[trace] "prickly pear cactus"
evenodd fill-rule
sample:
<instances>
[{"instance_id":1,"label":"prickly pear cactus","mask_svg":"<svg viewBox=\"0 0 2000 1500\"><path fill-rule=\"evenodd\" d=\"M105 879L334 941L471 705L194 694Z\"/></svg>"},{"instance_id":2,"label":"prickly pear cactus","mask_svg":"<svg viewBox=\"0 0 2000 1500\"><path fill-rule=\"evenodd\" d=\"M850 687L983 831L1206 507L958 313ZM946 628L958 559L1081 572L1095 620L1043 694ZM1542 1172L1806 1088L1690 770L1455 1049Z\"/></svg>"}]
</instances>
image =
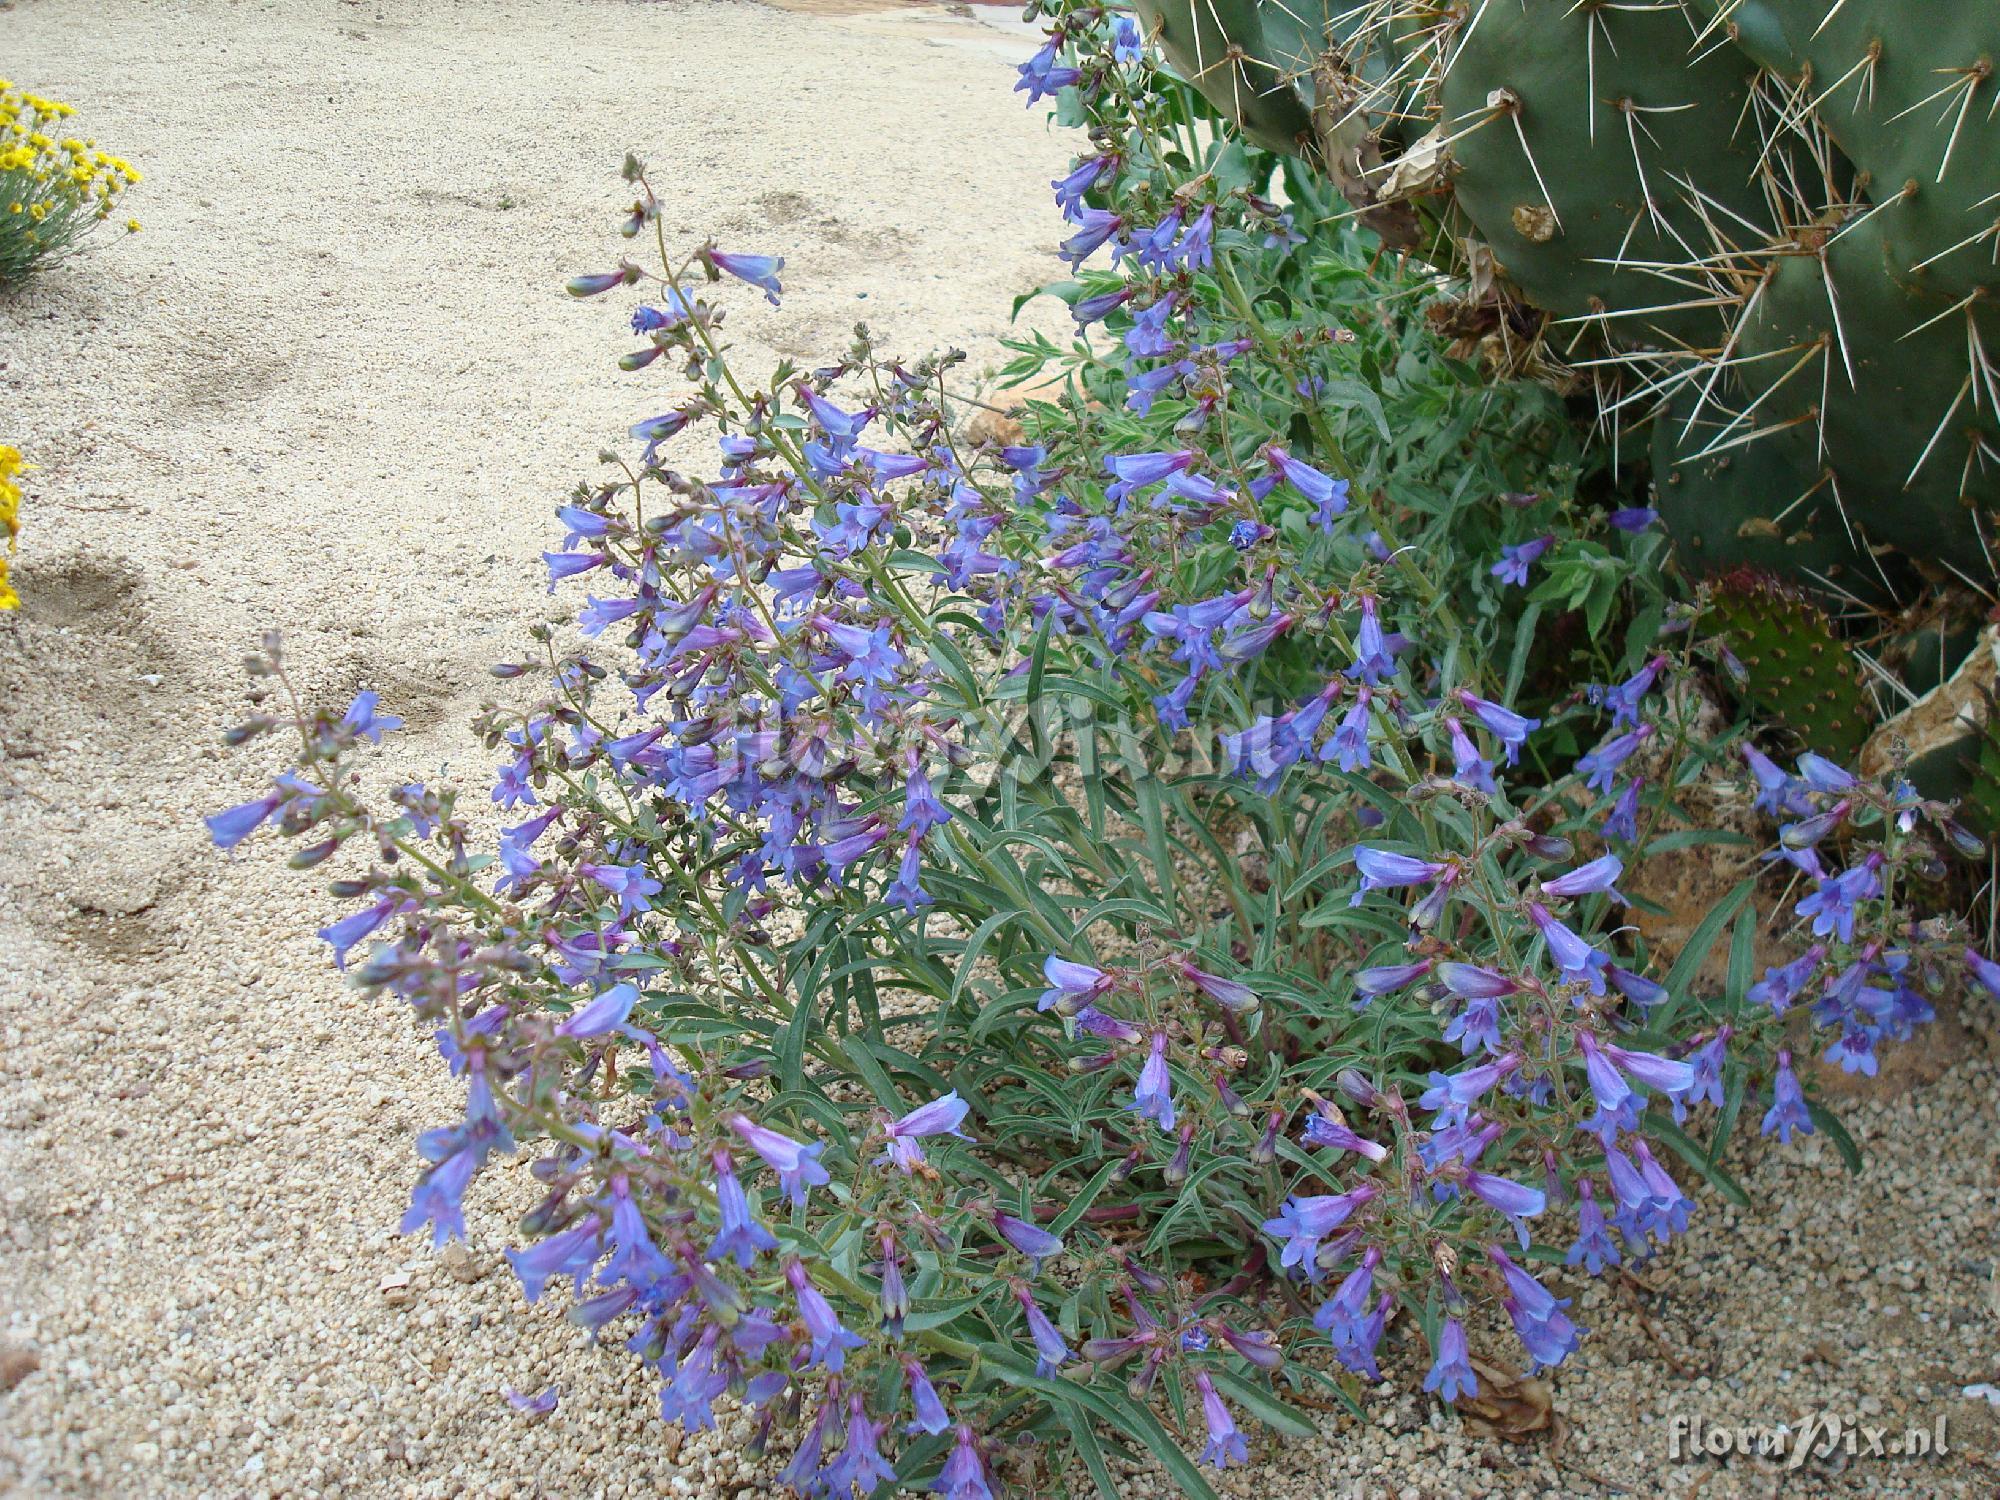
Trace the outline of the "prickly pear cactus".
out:
<instances>
[{"instance_id":1,"label":"prickly pear cactus","mask_svg":"<svg viewBox=\"0 0 2000 1500\"><path fill-rule=\"evenodd\" d=\"M1546 343L1588 356L1611 412L1654 418L1655 471L1682 487L1661 501L1678 536L1699 541L1704 569L1749 562L1825 587L1829 563L1868 573L1885 543L1932 569L1990 582L2000 482L2000 8L1993 0L1367 0L1141 0L1170 61L1261 144L1314 157L1384 237L1459 267L1491 257L1518 298L1547 314Z\"/></svg>"},{"instance_id":2,"label":"prickly pear cactus","mask_svg":"<svg viewBox=\"0 0 2000 1500\"><path fill-rule=\"evenodd\" d=\"M1825 611L1798 591L1767 574L1743 567L1713 582L1701 628L1729 651L1741 670L1735 677L1740 692L1759 719L1774 721L1794 731L1809 749L1845 763L1858 751L1879 716L1848 651Z\"/></svg>"}]
</instances>

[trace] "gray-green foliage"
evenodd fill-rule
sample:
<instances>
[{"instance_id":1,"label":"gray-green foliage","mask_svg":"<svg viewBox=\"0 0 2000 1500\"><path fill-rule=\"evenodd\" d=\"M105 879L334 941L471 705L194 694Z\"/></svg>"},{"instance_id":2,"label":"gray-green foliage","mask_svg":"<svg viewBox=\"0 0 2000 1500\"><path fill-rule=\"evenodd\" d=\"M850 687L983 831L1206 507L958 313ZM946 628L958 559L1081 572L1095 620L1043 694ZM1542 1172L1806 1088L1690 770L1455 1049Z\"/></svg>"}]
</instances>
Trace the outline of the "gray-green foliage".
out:
<instances>
[{"instance_id":1,"label":"gray-green foliage","mask_svg":"<svg viewBox=\"0 0 2000 1500\"><path fill-rule=\"evenodd\" d=\"M2000 135L2000 7L1991 0L1460 0L1319 0L1140 0L1167 57L1257 143L1312 157L1387 241L1472 276L1476 293L1522 301L1547 314L1544 349L1598 389L1607 426L1651 417L1661 509L1701 569L1754 561L1864 594L1878 573L1871 542L1982 580L1995 572L1982 533L2000 496Z\"/></svg>"}]
</instances>

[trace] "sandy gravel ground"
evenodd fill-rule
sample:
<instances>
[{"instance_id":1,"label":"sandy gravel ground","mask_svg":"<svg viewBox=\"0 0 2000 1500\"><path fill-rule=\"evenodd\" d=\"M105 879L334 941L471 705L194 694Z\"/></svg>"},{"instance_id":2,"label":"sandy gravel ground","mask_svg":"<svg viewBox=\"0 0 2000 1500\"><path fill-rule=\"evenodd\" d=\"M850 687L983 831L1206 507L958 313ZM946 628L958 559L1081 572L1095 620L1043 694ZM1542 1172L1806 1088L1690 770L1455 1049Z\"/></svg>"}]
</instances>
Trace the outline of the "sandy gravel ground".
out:
<instances>
[{"instance_id":1,"label":"sandy gravel ground","mask_svg":"<svg viewBox=\"0 0 2000 1500\"><path fill-rule=\"evenodd\" d=\"M632 146L666 169L680 232L789 258L782 312L742 299L730 327L756 358L826 356L863 317L904 350L957 342L991 366L1010 295L1055 271L1046 184L1070 150L1007 94L1019 28L934 9L878 14L631 0L28 1L0 8L0 72L84 107L88 126L148 174L133 204L148 227L0 305L0 432L34 460L18 580L28 606L0 632L0 1491L37 1496L740 1495L769 1489L734 1427L684 1442L657 1421L652 1390L622 1351L596 1349L494 1269L517 1193L497 1182L471 1210L472 1251L442 1260L394 1236L420 1129L451 1119L458 1103L409 1017L344 991L311 934L332 907L266 848L230 862L204 848L198 817L247 793L267 763L211 747L243 707L236 657L275 624L312 694L330 701L372 684L409 722L394 768L483 792L484 758L465 727L488 678L543 606L537 561L553 502L632 421L662 408L660 384L615 372L616 310L565 298L563 277L611 262L618 156ZM1317 1443L1259 1443L1235 1496L1995 1494L2000 1420L1964 1386L2000 1379L1993 1028L1982 1016L1940 1043L1930 1086L1860 1106L1855 1124L1877 1157L1859 1182L1819 1148L1746 1159L1755 1212L1707 1204L1694 1235L1639 1283L1573 1288L1592 1337L1554 1393L1564 1436L1510 1444L1478 1436L1426 1398L1384 1391L1363 1425L1329 1415ZM1825 1406L1896 1430L1947 1419L1946 1459L1841 1458L1785 1475L1770 1464L1669 1458L1668 1419L1773 1424ZM557 1382L556 1415L528 1423L499 1398Z\"/></svg>"}]
</instances>

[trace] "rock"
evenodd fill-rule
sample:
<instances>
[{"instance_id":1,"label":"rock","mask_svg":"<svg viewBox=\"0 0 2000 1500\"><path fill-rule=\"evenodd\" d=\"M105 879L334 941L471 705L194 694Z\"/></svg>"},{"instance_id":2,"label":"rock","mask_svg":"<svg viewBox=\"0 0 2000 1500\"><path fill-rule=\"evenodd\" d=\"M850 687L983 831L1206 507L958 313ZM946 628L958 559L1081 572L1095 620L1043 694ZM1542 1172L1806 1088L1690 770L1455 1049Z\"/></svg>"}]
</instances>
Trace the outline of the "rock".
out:
<instances>
[{"instance_id":1,"label":"rock","mask_svg":"<svg viewBox=\"0 0 2000 1500\"><path fill-rule=\"evenodd\" d=\"M30 1374L40 1368L40 1359L35 1350L24 1345L10 1345L0 1346L0 1393L10 1392Z\"/></svg>"},{"instance_id":2,"label":"rock","mask_svg":"<svg viewBox=\"0 0 2000 1500\"><path fill-rule=\"evenodd\" d=\"M490 1264L481 1261L463 1242L453 1241L447 1243L438 1253L438 1261L456 1281L469 1284L482 1280L490 1271Z\"/></svg>"}]
</instances>

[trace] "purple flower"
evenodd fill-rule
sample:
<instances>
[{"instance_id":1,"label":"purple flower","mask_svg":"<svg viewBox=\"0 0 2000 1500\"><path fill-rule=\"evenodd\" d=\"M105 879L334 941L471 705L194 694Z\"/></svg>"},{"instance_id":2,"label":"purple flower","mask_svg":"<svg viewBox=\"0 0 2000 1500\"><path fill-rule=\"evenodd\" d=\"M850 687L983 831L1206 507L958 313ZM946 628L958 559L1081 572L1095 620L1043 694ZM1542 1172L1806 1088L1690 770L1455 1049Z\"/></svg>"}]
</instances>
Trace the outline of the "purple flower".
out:
<instances>
[{"instance_id":1,"label":"purple flower","mask_svg":"<svg viewBox=\"0 0 2000 1500\"><path fill-rule=\"evenodd\" d=\"M953 1090L942 1097L913 1109L887 1126L888 1144L884 1153L875 1159L877 1163L890 1162L906 1175L927 1160L918 1139L928 1135L948 1134L967 1140L973 1139L958 1128L970 1108Z\"/></svg>"},{"instance_id":2,"label":"purple flower","mask_svg":"<svg viewBox=\"0 0 2000 1500\"><path fill-rule=\"evenodd\" d=\"M1355 658L1344 674L1368 685L1375 685L1394 672L1395 663L1385 635L1379 623L1377 602L1373 596L1363 595L1360 604L1361 617L1354 645Z\"/></svg>"},{"instance_id":3,"label":"purple flower","mask_svg":"<svg viewBox=\"0 0 2000 1500\"><path fill-rule=\"evenodd\" d=\"M1355 865L1361 876L1361 884L1350 900L1350 905L1359 905L1366 893L1372 890L1398 887L1436 880L1450 867L1443 863L1425 861L1411 856L1359 845L1353 855Z\"/></svg>"},{"instance_id":4,"label":"purple flower","mask_svg":"<svg viewBox=\"0 0 2000 1500\"><path fill-rule=\"evenodd\" d=\"M1258 1008L1258 997L1247 985L1203 971L1189 960L1183 959L1178 966L1182 975L1207 997L1233 1014L1245 1014Z\"/></svg>"},{"instance_id":5,"label":"purple flower","mask_svg":"<svg viewBox=\"0 0 2000 1500\"><path fill-rule=\"evenodd\" d=\"M336 969L345 970L347 957L352 948L372 934L392 913L400 903L401 898L392 896L319 930L317 935L331 946Z\"/></svg>"},{"instance_id":6,"label":"purple flower","mask_svg":"<svg viewBox=\"0 0 2000 1500\"><path fill-rule=\"evenodd\" d=\"M639 992L631 983L621 983L606 991L572 1014L555 1028L555 1034L576 1039L590 1039L608 1034L623 1025L638 1001Z\"/></svg>"},{"instance_id":7,"label":"purple flower","mask_svg":"<svg viewBox=\"0 0 2000 1500\"><path fill-rule=\"evenodd\" d=\"M1454 760L1453 780L1490 796L1498 795L1498 787L1493 776L1493 763L1481 755L1476 745L1465 732L1462 723L1454 716L1446 716L1443 721L1451 744Z\"/></svg>"},{"instance_id":8,"label":"purple flower","mask_svg":"<svg viewBox=\"0 0 2000 1500\"><path fill-rule=\"evenodd\" d=\"M716 269L763 290L772 306L778 305L782 287L776 276L785 263L782 257L733 254L711 250L706 256Z\"/></svg>"},{"instance_id":9,"label":"purple flower","mask_svg":"<svg viewBox=\"0 0 2000 1500\"><path fill-rule=\"evenodd\" d=\"M1314 522L1324 531L1331 531L1335 518L1347 511L1350 501L1349 481L1334 478L1293 457L1282 447L1272 443L1261 450L1266 462L1279 473L1289 486L1315 506Z\"/></svg>"},{"instance_id":10,"label":"purple flower","mask_svg":"<svg viewBox=\"0 0 2000 1500\"><path fill-rule=\"evenodd\" d=\"M1326 1113L1314 1112L1307 1121L1302 1137L1303 1142L1310 1147L1329 1147L1356 1153L1373 1162L1380 1162L1388 1156L1388 1148L1377 1142L1361 1137L1343 1122Z\"/></svg>"},{"instance_id":11,"label":"purple flower","mask_svg":"<svg viewBox=\"0 0 2000 1500\"><path fill-rule=\"evenodd\" d=\"M503 1396L512 1408L532 1416L544 1415L556 1409L559 1401L560 1387L552 1384L539 1394L531 1396L510 1388L503 1390Z\"/></svg>"},{"instance_id":12,"label":"purple flower","mask_svg":"<svg viewBox=\"0 0 2000 1500\"><path fill-rule=\"evenodd\" d=\"M1352 774L1367 768L1373 763L1370 745L1371 718L1369 690L1364 686L1320 754L1321 760L1331 760L1344 772Z\"/></svg>"},{"instance_id":13,"label":"purple flower","mask_svg":"<svg viewBox=\"0 0 2000 1500\"><path fill-rule=\"evenodd\" d=\"M956 1443L932 1488L934 1492L944 1496L946 1500L994 1500L983 1461L980 1456L975 1435L971 1427L961 1422L957 1429Z\"/></svg>"},{"instance_id":14,"label":"purple flower","mask_svg":"<svg viewBox=\"0 0 2000 1500\"><path fill-rule=\"evenodd\" d=\"M1013 91L1028 93L1026 103L1030 106L1078 82L1081 76L1078 68L1055 65L1059 50L1058 40L1050 39L1026 62L1017 67L1019 78Z\"/></svg>"},{"instance_id":15,"label":"purple flower","mask_svg":"<svg viewBox=\"0 0 2000 1500\"><path fill-rule=\"evenodd\" d=\"M1423 1389L1437 1393L1443 1400L1452 1401L1478 1393L1478 1381L1469 1363L1466 1335L1462 1324L1457 1318L1448 1318L1443 1323L1436 1348L1434 1362L1423 1382Z\"/></svg>"},{"instance_id":16,"label":"purple flower","mask_svg":"<svg viewBox=\"0 0 2000 1500\"><path fill-rule=\"evenodd\" d=\"M1372 1183L1363 1183L1345 1194L1289 1197L1278 1216L1264 1221L1262 1229L1274 1238L1286 1241L1280 1263L1286 1267L1302 1267L1311 1279L1318 1280L1317 1253L1320 1241L1342 1225L1354 1211L1378 1195L1381 1189Z\"/></svg>"},{"instance_id":17,"label":"purple flower","mask_svg":"<svg viewBox=\"0 0 2000 1500\"><path fill-rule=\"evenodd\" d=\"M792 1289L798 1313L811 1341L808 1363L822 1364L830 1373L839 1374L844 1367L846 1351L865 1346L867 1341L844 1327L825 1298L813 1284L803 1263L795 1258L788 1261L785 1267L786 1280Z\"/></svg>"},{"instance_id":18,"label":"purple flower","mask_svg":"<svg viewBox=\"0 0 2000 1500\"><path fill-rule=\"evenodd\" d=\"M1449 1075L1434 1071L1427 1076L1429 1086L1418 1102L1420 1108L1438 1115L1440 1123L1447 1125L1462 1123L1469 1109L1494 1086L1521 1066L1523 1058L1519 1052L1511 1052L1498 1059Z\"/></svg>"},{"instance_id":19,"label":"purple flower","mask_svg":"<svg viewBox=\"0 0 2000 1500\"><path fill-rule=\"evenodd\" d=\"M1638 723L1638 711L1641 700L1648 693L1667 664L1667 657L1655 656L1624 682L1603 692L1602 703L1613 710L1613 729L1636 727Z\"/></svg>"},{"instance_id":20,"label":"purple flower","mask_svg":"<svg viewBox=\"0 0 2000 1500\"><path fill-rule=\"evenodd\" d=\"M375 712L380 696L370 689L358 693L344 712L341 725L358 738L365 738L376 744L380 743L382 734L402 729L404 720L392 715L380 715Z\"/></svg>"},{"instance_id":21,"label":"purple flower","mask_svg":"<svg viewBox=\"0 0 2000 1500\"><path fill-rule=\"evenodd\" d=\"M1578 758L1576 768L1586 774L1586 785L1599 794L1610 794L1619 768L1654 732L1652 725L1643 724L1634 729L1610 737L1588 753Z\"/></svg>"},{"instance_id":22,"label":"purple flower","mask_svg":"<svg viewBox=\"0 0 2000 1500\"><path fill-rule=\"evenodd\" d=\"M1248 1463L1247 1441L1238 1429L1215 1389L1212 1379L1205 1370L1195 1375L1195 1384L1200 1395L1207 1432L1207 1441L1200 1461L1224 1470L1233 1463Z\"/></svg>"},{"instance_id":23,"label":"purple flower","mask_svg":"<svg viewBox=\"0 0 2000 1500\"><path fill-rule=\"evenodd\" d=\"M1085 205L1081 207L1073 219L1079 226L1078 231L1060 244L1060 254L1073 268L1077 268L1108 241L1122 234L1127 224L1121 215ZM1119 297L1119 302L1130 298L1133 290L1128 286Z\"/></svg>"},{"instance_id":24,"label":"purple flower","mask_svg":"<svg viewBox=\"0 0 2000 1500\"><path fill-rule=\"evenodd\" d=\"M1529 734L1541 725L1541 719L1522 716L1461 688L1457 696L1478 721L1502 743L1509 766L1517 764L1520 748Z\"/></svg>"},{"instance_id":25,"label":"purple flower","mask_svg":"<svg viewBox=\"0 0 2000 1500\"><path fill-rule=\"evenodd\" d=\"M1562 981L1586 985L1593 995L1603 995L1605 991L1605 971L1609 966L1609 957L1593 947L1563 923L1554 917L1540 903L1530 902L1529 907L1531 919L1541 933Z\"/></svg>"},{"instance_id":26,"label":"purple flower","mask_svg":"<svg viewBox=\"0 0 2000 1500\"><path fill-rule=\"evenodd\" d=\"M1488 573L1502 581L1503 585L1524 586L1528 583L1529 567L1553 546L1554 537L1544 535L1519 544L1503 545L1500 560L1491 566Z\"/></svg>"},{"instance_id":27,"label":"purple flower","mask_svg":"<svg viewBox=\"0 0 2000 1500\"><path fill-rule=\"evenodd\" d=\"M1357 1010L1381 995L1399 990L1430 972L1434 965L1434 960L1426 959L1417 962L1373 967L1358 970L1354 975L1355 988L1365 998L1356 1005Z\"/></svg>"},{"instance_id":28,"label":"purple flower","mask_svg":"<svg viewBox=\"0 0 2000 1500\"><path fill-rule=\"evenodd\" d=\"M1993 998L2000 998L2000 965L1986 959L1975 949L1969 947L1964 950L1962 958L1968 972Z\"/></svg>"},{"instance_id":29,"label":"purple flower","mask_svg":"<svg viewBox=\"0 0 2000 1500\"><path fill-rule=\"evenodd\" d=\"M1475 1170L1466 1174L1466 1187L1479 1199L1509 1219L1517 1220L1540 1215L1546 1206L1546 1196L1542 1190L1522 1185L1505 1178Z\"/></svg>"},{"instance_id":30,"label":"purple flower","mask_svg":"<svg viewBox=\"0 0 2000 1500\"><path fill-rule=\"evenodd\" d=\"M1635 534L1645 531L1659 519L1659 511L1649 507L1626 507L1611 512L1608 518L1612 527L1625 532Z\"/></svg>"},{"instance_id":31,"label":"purple flower","mask_svg":"<svg viewBox=\"0 0 2000 1500\"><path fill-rule=\"evenodd\" d=\"M807 1187L828 1184L829 1176L818 1160L823 1148L820 1143L803 1144L754 1122L740 1112L727 1117L726 1124L778 1174L782 1186L796 1207L804 1205Z\"/></svg>"},{"instance_id":32,"label":"purple flower","mask_svg":"<svg viewBox=\"0 0 2000 1500\"><path fill-rule=\"evenodd\" d=\"M1489 969L1463 963L1445 962L1437 966L1438 978L1452 994L1464 999L1494 999L1514 993L1519 987L1516 982Z\"/></svg>"},{"instance_id":33,"label":"purple flower","mask_svg":"<svg viewBox=\"0 0 2000 1500\"><path fill-rule=\"evenodd\" d=\"M1643 778L1635 778L1625 786L1599 831L1606 841L1617 840L1634 843L1639 837L1637 817L1641 793L1645 783Z\"/></svg>"},{"instance_id":34,"label":"purple flower","mask_svg":"<svg viewBox=\"0 0 2000 1500\"><path fill-rule=\"evenodd\" d=\"M1728 1046L1734 1030L1726 1024L1717 1029L1714 1037L1690 1054L1691 1081L1687 1090L1674 1098L1676 1121L1682 1119L1687 1105L1705 1100L1720 1109L1724 1103L1723 1072Z\"/></svg>"},{"instance_id":35,"label":"purple flower","mask_svg":"<svg viewBox=\"0 0 2000 1500\"><path fill-rule=\"evenodd\" d=\"M1781 1015L1806 987L1825 954L1825 946L1816 944L1788 964L1766 968L1763 979L1750 987L1745 996L1750 1002L1765 1005L1775 1014Z\"/></svg>"},{"instance_id":36,"label":"purple flower","mask_svg":"<svg viewBox=\"0 0 2000 1500\"><path fill-rule=\"evenodd\" d=\"M1119 163L1117 154L1107 153L1083 159L1063 178L1050 182L1055 198L1065 220L1074 221L1087 193L1108 172L1114 172Z\"/></svg>"},{"instance_id":37,"label":"purple flower","mask_svg":"<svg viewBox=\"0 0 2000 1500\"><path fill-rule=\"evenodd\" d=\"M1337 1349L1351 1343L1366 1321L1373 1292L1373 1272L1383 1258L1382 1250L1371 1246L1364 1254L1357 1268L1344 1279L1333 1295L1316 1312L1313 1320L1316 1327L1328 1336Z\"/></svg>"},{"instance_id":38,"label":"purple flower","mask_svg":"<svg viewBox=\"0 0 2000 1500\"><path fill-rule=\"evenodd\" d=\"M1622 906L1630 903L1615 889L1615 883L1623 872L1623 862L1616 854L1605 854L1555 879L1542 882L1542 889L1546 894L1568 899L1590 894L1607 893Z\"/></svg>"},{"instance_id":39,"label":"purple flower","mask_svg":"<svg viewBox=\"0 0 2000 1500\"><path fill-rule=\"evenodd\" d=\"M1450 1019L1443 1032L1443 1040L1457 1042L1463 1055L1469 1055L1482 1048L1491 1054L1498 1054L1502 1046L1499 1006L1497 998L1487 997L1470 1000Z\"/></svg>"},{"instance_id":40,"label":"purple flower","mask_svg":"<svg viewBox=\"0 0 2000 1500\"><path fill-rule=\"evenodd\" d=\"M1758 785L1758 792L1754 800L1754 808L1777 816L1806 814L1812 810L1812 805L1806 797L1804 784L1786 773L1747 741L1739 747Z\"/></svg>"},{"instance_id":41,"label":"purple flower","mask_svg":"<svg viewBox=\"0 0 2000 1500\"><path fill-rule=\"evenodd\" d=\"M1816 890L1798 902L1796 909L1799 917L1813 917L1812 932L1814 936L1836 935L1841 943L1852 943L1857 904L1879 896L1881 888L1878 872L1885 860L1879 851L1871 853L1859 864L1838 875L1819 879Z\"/></svg>"},{"instance_id":42,"label":"purple flower","mask_svg":"<svg viewBox=\"0 0 2000 1500\"><path fill-rule=\"evenodd\" d=\"M1519 1338L1538 1371L1558 1364L1578 1346L1578 1331L1562 1310L1570 1305L1570 1299L1556 1299L1533 1276L1512 1261L1503 1250L1496 1246L1488 1248L1488 1255L1499 1268L1508 1291L1504 1303Z\"/></svg>"},{"instance_id":43,"label":"purple flower","mask_svg":"<svg viewBox=\"0 0 2000 1500\"><path fill-rule=\"evenodd\" d=\"M1017 1217L996 1210L993 1216L993 1226L1007 1244L1030 1260L1032 1273L1038 1275L1044 1261L1061 1255L1064 1242L1057 1236Z\"/></svg>"},{"instance_id":44,"label":"purple flower","mask_svg":"<svg viewBox=\"0 0 2000 1500\"><path fill-rule=\"evenodd\" d=\"M907 1433L922 1432L933 1435L945 1432L951 1425L950 1417L920 1361L914 1355L904 1354L901 1362L909 1384L915 1419L904 1428Z\"/></svg>"},{"instance_id":45,"label":"purple flower","mask_svg":"<svg viewBox=\"0 0 2000 1500\"><path fill-rule=\"evenodd\" d=\"M528 1302L538 1301L549 1280L566 1275L572 1277L576 1287L580 1289L584 1279L600 1257L600 1222L592 1215L569 1229L543 1240L528 1250L506 1250L505 1255L522 1285Z\"/></svg>"},{"instance_id":46,"label":"purple flower","mask_svg":"<svg viewBox=\"0 0 2000 1500\"><path fill-rule=\"evenodd\" d=\"M1595 1197L1595 1190L1589 1178L1583 1178L1578 1181L1579 1199L1578 1213L1579 1231L1578 1239L1566 1256L1566 1264L1574 1266L1582 1262L1591 1275L1600 1275L1605 1265L1617 1265L1622 1257L1614 1239L1608 1233L1604 1214Z\"/></svg>"},{"instance_id":47,"label":"purple flower","mask_svg":"<svg viewBox=\"0 0 2000 1500\"><path fill-rule=\"evenodd\" d=\"M1163 1032L1154 1032L1147 1060L1139 1074L1132 1103L1126 1107L1139 1113L1142 1118L1154 1121L1163 1133L1172 1133L1175 1122L1175 1113L1171 1095L1171 1080L1166 1060L1167 1038Z\"/></svg>"},{"instance_id":48,"label":"purple flower","mask_svg":"<svg viewBox=\"0 0 2000 1500\"><path fill-rule=\"evenodd\" d=\"M1782 1143L1788 1143L1794 1133L1813 1134L1814 1127L1806 1106L1801 1086L1793 1070L1791 1055L1788 1050L1781 1050L1778 1055L1776 1071L1773 1078L1773 1103L1762 1119L1761 1133L1767 1135L1777 1133Z\"/></svg>"},{"instance_id":49,"label":"purple flower","mask_svg":"<svg viewBox=\"0 0 2000 1500\"><path fill-rule=\"evenodd\" d=\"M1137 23L1130 15L1119 15L1114 19L1112 28L1113 61L1121 64L1138 63L1141 59L1141 34Z\"/></svg>"},{"instance_id":50,"label":"purple flower","mask_svg":"<svg viewBox=\"0 0 2000 1500\"><path fill-rule=\"evenodd\" d=\"M279 793L241 804L206 818L205 822L216 847L224 850L233 849L277 810L285 798Z\"/></svg>"},{"instance_id":51,"label":"purple flower","mask_svg":"<svg viewBox=\"0 0 2000 1500\"><path fill-rule=\"evenodd\" d=\"M716 1173L714 1186L721 1226L707 1251L708 1259L718 1262L733 1255L741 1269L751 1266L759 1252L776 1248L778 1241L752 1217L746 1195L733 1169L733 1162L728 1152L718 1146L710 1157Z\"/></svg>"},{"instance_id":52,"label":"purple flower","mask_svg":"<svg viewBox=\"0 0 2000 1500\"><path fill-rule=\"evenodd\" d=\"M1037 1008L1043 1012L1055 1007L1065 1014L1074 1014L1086 1004L1106 993L1116 983L1113 976L1095 967L1050 956L1044 963L1044 974L1050 987L1041 994Z\"/></svg>"},{"instance_id":53,"label":"purple flower","mask_svg":"<svg viewBox=\"0 0 2000 1500\"><path fill-rule=\"evenodd\" d=\"M897 1477L895 1468L884 1459L879 1450L879 1440L888 1423L871 1420L867 1415L863 1397L858 1391L849 1395L844 1446L838 1458L826 1470L824 1480L831 1494L845 1496L857 1490L864 1495L870 1494L879 1484Z\"/></svg>"},{"instance_id":54,"label":"purple flower","mask_svg":"<svg viewBox=\"0 0 2000 1500\"><path fill-rule=\"evenodd\" d=\"M1052 1378L1073 1354L1059 1332L1038 1305L1025 1285L1015 1284L1014 1293L1024 1312L1037 1356L1036 1374L1044 1378Z\"/></svg>"}]
</instances>

